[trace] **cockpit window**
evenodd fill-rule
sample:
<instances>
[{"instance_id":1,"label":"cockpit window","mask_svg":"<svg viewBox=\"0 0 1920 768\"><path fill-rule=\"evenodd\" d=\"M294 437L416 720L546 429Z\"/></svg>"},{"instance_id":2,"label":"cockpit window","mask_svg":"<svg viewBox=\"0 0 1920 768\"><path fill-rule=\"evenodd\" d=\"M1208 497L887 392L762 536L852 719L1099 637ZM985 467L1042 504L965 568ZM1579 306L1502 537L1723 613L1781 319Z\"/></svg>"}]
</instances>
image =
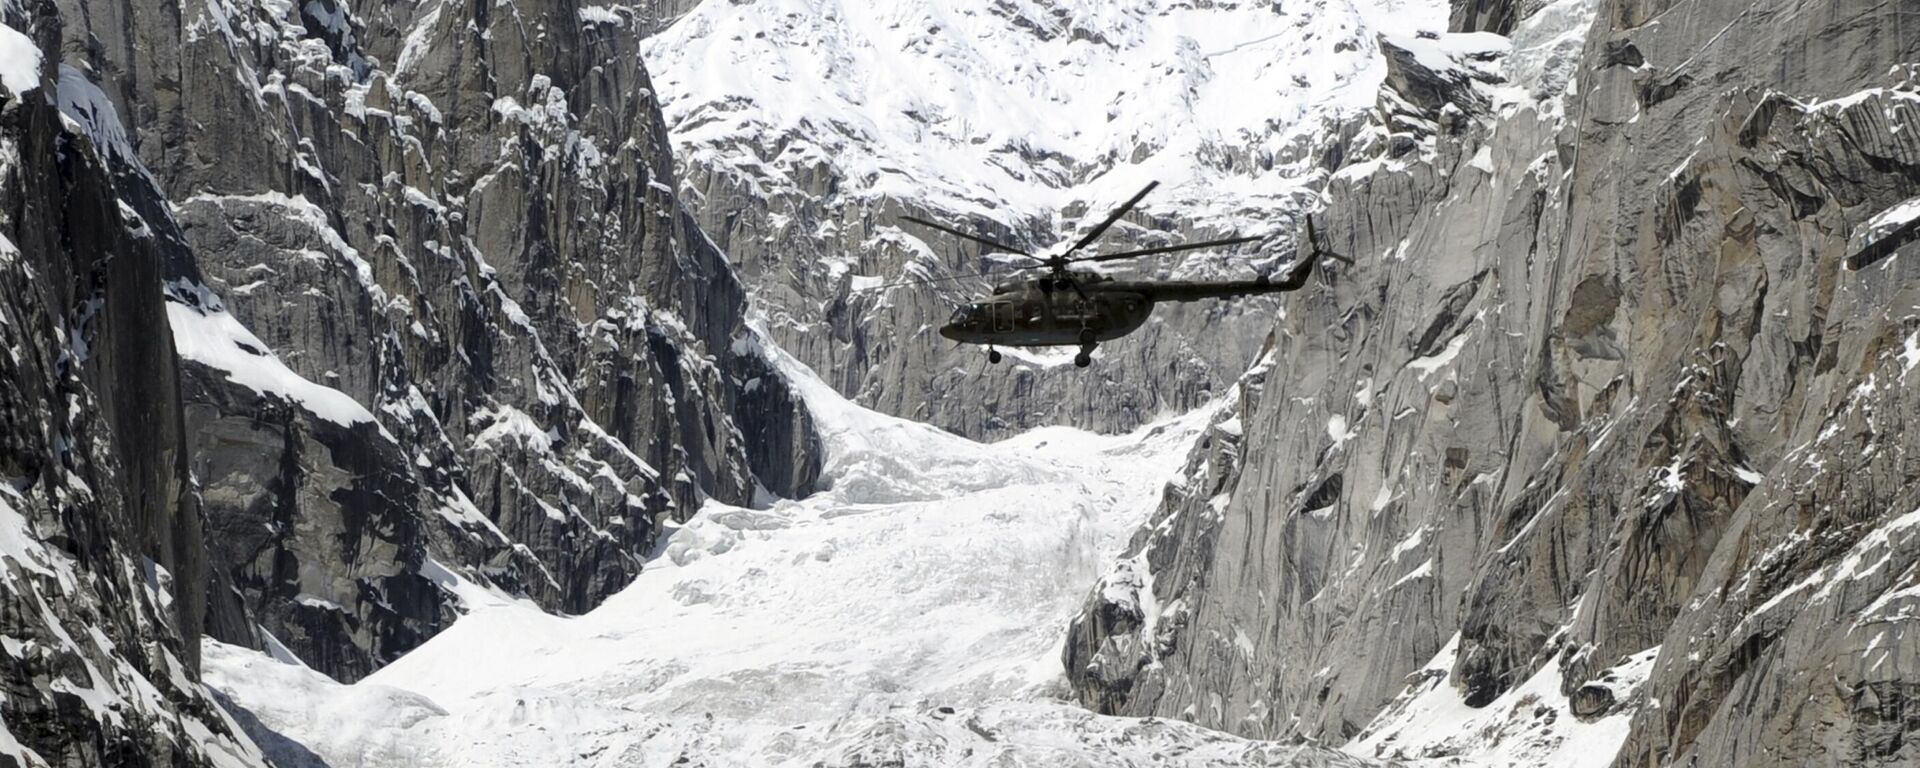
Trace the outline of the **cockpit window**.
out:
<instances>
[{"instance_id":1,"label":"cockpit window","mask_svg":"<svg viewBox=\"0 0 1920 768\"><path fill-rule=\"evenodd\" d=\"M949 320L949 324L963 324L970 320L973 314L974 308L972 305L962 305L956 309Z\"/></svg>"}]
</instances>

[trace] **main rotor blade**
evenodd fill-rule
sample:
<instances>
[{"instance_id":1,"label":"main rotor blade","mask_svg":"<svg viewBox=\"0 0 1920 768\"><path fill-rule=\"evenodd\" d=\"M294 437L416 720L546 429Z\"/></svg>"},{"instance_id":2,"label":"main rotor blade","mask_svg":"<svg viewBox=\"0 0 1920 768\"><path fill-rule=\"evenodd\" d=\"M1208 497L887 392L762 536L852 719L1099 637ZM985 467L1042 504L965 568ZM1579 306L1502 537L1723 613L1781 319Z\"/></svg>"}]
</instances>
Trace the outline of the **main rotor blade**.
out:
<instances>
[{"instance_id":1,"label":"main rotor blade","mask_svg":"<svg viewBox=\"0 0 1920 768\"><path fill-rule=\"evenodd\" d=\"M1101 236L1109 228L1139 203L1146 196L1158 186L1158 181L1152 181L1142 190L1115 210L1103 221L1063 254L1063 256L1069 256L1088 245Z\"/></svg>"},{"instance_id":2,"label":"main rotor blade","mask_svg":"<svg viewBox=\"0 0 1920 768\"><path fill-rule=\"evenodd\" d=\"M1075 262L1101 262L1150 256L1176 252L1221 247L1261 241L1267 239L1263 236L1249 236L1243 237L1159 247L1085 257L1073 260Z\"/></svg>"},{"instance_id":3,"label":"main rotor blade","mask_svg":"<svg viewBox=\"0 0 1920 768\"><path fill-rule=\"evenodd\" d=\"M940 231L944 233L985 245L1007 252L1027 257L1034 258L1030 253L1021 249L989 239L971 234L930 221L912 216L902 216L901 220L909 222Z\"/></svg>"}]
</instances>

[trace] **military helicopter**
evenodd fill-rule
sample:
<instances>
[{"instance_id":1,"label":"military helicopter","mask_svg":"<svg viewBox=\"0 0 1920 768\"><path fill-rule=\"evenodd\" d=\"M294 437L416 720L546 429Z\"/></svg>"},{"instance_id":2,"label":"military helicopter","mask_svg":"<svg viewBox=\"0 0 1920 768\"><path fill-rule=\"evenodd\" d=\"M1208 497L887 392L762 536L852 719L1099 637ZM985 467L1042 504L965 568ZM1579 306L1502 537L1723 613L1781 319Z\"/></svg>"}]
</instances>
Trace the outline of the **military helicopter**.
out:
<instances>
[{"instance_id":1,"label":"military helicopter","mask_svg":"<svg viewBox=\"0 0 1920 768\"><path fill-rule=\"evenodd\" d=\"M1066 250L1044 258L1012 246L917 217L903 216L902 220L1033 260L1045 274L1002 283L988 296L958 307L939 334L962 343L988 346L988 362L998 364L1003 358L996 346L1080 346L1074 365L1087 368L1097 344L1126 336L1144 325L1156 304L1296 291L1305 285L1319 256L1351 261L1319 249L1310 216L1308 220L1309 254L1294 258L1279 281L1264 275L1252 281L1215 282L1118 280L1095 272L1071 269L1072 265L1099 263L1264 241L1265 236L1239 237L1076 257L1159 185L1155 181L1116 209Z\"/></svg>"}]
</instances>

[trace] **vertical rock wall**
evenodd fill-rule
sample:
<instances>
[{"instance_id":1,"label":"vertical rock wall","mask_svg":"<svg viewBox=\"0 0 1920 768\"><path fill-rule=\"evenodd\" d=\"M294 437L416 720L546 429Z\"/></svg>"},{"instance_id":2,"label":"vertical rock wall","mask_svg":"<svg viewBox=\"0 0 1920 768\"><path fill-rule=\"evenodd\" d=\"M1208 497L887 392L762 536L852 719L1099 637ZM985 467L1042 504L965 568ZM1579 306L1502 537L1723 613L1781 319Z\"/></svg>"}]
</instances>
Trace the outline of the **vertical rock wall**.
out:
<instances>
[{"instance_id":1,"label":"vertical rock wall","mask_svg":"<svg viewBox=\"0 0 1920 768\"><path fill-rule=\"evenodd\" d=\"M200 633L296 659L341 680L356 680L421 643L475 602L524 598L556 612L584 612L631 581L666 521L688 517L708 498L745 505L809 491L819 464L810 420L745 323L746 297L728 261L679 205L663 126L636 48L642 29L633 11L564 2L344 4L337 2L57 2L6 5L0 124L7 340L4 525L6 726L0 749L22 764L246 764L259 758L195 681ZM32 78L12 65L32 51Z\"/></svg>"},{"instance_id":2,"label":"vertical rock wall","mask_svg":"<svg viewBox=\"0 0 1920 768\"><path fill-rule=\"evenodd\" d=\"M638 52L636 14L568 2L341 4L329 0L299 5L216 0L173 8L66 6L65 15L90 43L68 50L69 65L129 116L126 142L163 185L204 278L176 283L171 292L189 324L237 320L295 378L346 395L372 418L340 420L281 392L259 392L216 363L189 358L188 412L194 427L194 471L206 485L214 571L212 633L233 643L283 646L331 675L353 680L412 647L450 620L466 585L529 598L554 611L583 612L630 581L665 517L685 518L709 495L737 504L806 490L817 462L806 418L747 338L743 293L726 260L680 210L659 115Z\"/></svg>"},{"instance_id":3,"label":"vertical rock wall","mask_svg":"<svg viewBox=\"0 0 1920 768\"><path fill-rule=\"evenodd\" d=\"M1913 761L1915 636L1906 626L1920 560L1913 532L1914 472L1902 426L1915 407L1912 345L1920 310L1911 253L1853 272L1842 265L1870 220L1920 194L1920 96L1911 66L1920 53L1912 3L1792 2L1601 3L1457 4L1455 30L1507 35L1498 57L1401 58L1370 132L1383 139L1333 175L1323 225L1335 248L1357 259L1290 303L1263 364L1242 381L1239 402L1075 626L1065 661L1083 700L1102 711L1178 716L1242 733L1360 743L1379 754L1438 757L1470 750L1473 739L1524 741L1539 722L1448 740L1396 737L1396 727L1437 696L1484 708L1533 681L1558 695L1527 715L1631 723L1618 765L1893 765ZM1421 43L1454 52L1486 48L1484 33Z\"/></svg>"},{"instance_id":4,"label":"vertical rock wall","mask_svg":"<svg viewBox=\"0 0 1920 768\"><path fill-rule=\"evenodd\" d=\"M206 569L202 511L188 464L192 438L180 403L183 386L159 286L169 266L189 258L177 230L168 225L165 201L138 166L126 163L57 107L57 52L68 34L50 2L0 6L0 54L8 66L0 78L0 356L0 692L0 763L27 766L263 765L257 751L196 679Z\"/></svg>"}]
</instances>

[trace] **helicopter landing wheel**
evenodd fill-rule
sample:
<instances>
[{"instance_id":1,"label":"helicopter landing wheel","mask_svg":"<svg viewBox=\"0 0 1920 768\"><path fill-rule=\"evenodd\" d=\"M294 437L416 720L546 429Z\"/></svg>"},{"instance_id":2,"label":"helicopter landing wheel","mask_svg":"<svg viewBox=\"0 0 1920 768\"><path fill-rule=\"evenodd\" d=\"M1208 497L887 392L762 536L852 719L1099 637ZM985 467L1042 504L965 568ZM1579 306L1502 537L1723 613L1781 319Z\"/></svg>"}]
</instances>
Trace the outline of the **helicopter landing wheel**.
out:
<instances>
[{"instance_id":1,"label":"helicopter landing wheel","mask_svg":"<svg viewBox=\"0 0 1920 768\"><path fill-rule=\"evenodd\" d=\"M1079 368L1085 368L1091 365L1091 354L1095 347L1095 343L1084 343L1079 352L1074 359L1075 366Z\"/></svg>"},{"instance_id":2,"label":"helicopter landing wheel","mask_svg":"<svg viewBox=\"0 0 1920 768\"><path fill-rule=\"evenodd\" d=\"M1080 330L1079 337L1080 343L1085 350L1090 351L1097 340L1097 333L1092 329L1089 328Z\"/></svg>"},{"instance_id":3,"label":"helicopter landing wheel","mask_svg":"<svg viewBox=\"0 0 1920 768\"><path fill-rule=\"evenodd\" d=\"M997 350L990 349L988 353L988 362L991 364L999 364L1003 358L1002 353Z\"/></svg>"}]
</instances>

